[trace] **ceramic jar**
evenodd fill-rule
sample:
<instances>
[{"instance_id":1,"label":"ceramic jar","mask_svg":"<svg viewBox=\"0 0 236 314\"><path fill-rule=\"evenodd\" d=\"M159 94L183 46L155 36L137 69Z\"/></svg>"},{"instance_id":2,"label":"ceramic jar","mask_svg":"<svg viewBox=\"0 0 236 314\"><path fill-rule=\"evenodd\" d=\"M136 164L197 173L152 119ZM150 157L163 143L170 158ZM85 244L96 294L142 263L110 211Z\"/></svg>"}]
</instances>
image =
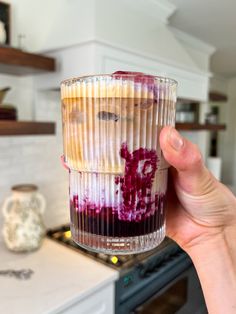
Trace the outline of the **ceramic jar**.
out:
<instances>
[{"instance_id":1,"label":"ceramic jar","mask_svg":"<svg viewBox=\"0 0 236 314\"><path fill-rule=\"evenodd\" d=\"M2 209L4 218L3 235L6 246L12 251L21 252L34 250L40 247L43 238L45 234L45 228L42 216L45 210L46 203L44 197L36 190L38 190L37 186L29 184L22 185L17 185L12 187L12 195L5 200Z\"/></svg>"}]
</instances>

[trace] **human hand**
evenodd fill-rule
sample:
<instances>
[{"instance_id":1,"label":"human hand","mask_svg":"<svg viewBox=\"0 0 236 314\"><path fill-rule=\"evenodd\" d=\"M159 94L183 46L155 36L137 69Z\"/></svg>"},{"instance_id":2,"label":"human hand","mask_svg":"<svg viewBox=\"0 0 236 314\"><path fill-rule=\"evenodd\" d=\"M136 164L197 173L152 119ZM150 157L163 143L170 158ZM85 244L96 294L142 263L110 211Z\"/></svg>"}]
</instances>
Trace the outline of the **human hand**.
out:
<instances>
[{"instance_id":1,"label":"human hand","mask_svg":"<svg viewBox=\"0 0 236 314\"><path fill-rule=\"evenodd\" d=\"M236 197L208 171L203 163L201 155L197 146L180 136L178 132L172 127L166 127L161 131L160 138L160 144L165 158L172 167L170 169L170 177L168 190L167 219L167 235L177 242L190 256L196 268L203 290L209 314L220 314L225 313L232 314L236 313L236 211Z\"/></svg>"},{"instance_id":2,"label":"human hand","mask_svg":"<svg viewBox=\"0 0 236 314\"><path fill-rule=\"evenodd\" d=\"M168 190L167 221L167 235L178 243L187 252L193 247L204 242L216 239L218 235L222 235L226 229L236 225L236 199L229 189L219 182L204 166L200 152L196 145L184 138L172 127L166 127L162 129L160 136L160 144L165 158L172 167L170 169L170 182Z\"/></svg>"}]
</instances>

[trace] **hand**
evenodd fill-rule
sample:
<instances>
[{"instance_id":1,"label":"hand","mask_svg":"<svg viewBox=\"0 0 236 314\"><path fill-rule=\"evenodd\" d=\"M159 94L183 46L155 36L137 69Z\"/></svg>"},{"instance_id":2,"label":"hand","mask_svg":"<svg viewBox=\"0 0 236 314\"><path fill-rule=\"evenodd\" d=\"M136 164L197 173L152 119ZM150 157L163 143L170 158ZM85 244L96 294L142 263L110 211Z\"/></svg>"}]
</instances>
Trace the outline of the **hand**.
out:
<instances>
[{"instance_id":1,"label":"hand","mask_svg":"<svg viewBox=\"0 0 236 314\"><path fill-rule=\"evenodd\" d=\"M231 314L236 314L236 235L235 231L236 227L236 199L232 193L222 184L216 180L212 174L207 170L203 163L201 155L197 146L180 136L174 128L166 127L161 131L160 138L160 144L165 158L171 166L170 173L170 184L168 188L167 221L167 234L179 244L190 256L196 268L203 290L209 314L220 314L224 313Z\"/></svg>"},{"instance_id":2,"label":"hand","mask_svg":"<svg viewBox=\"0 0 236 314\"><path fill-rule=\"evenodd\" d=\"M196 145L184 138L172 127L166 127L162 129L160 136L160 144L165 158L171 166L168 193L167 218L167 235L178 243L182 248L188 252L192 247L206 241L210 241L215 239L227 229L236 226L236 197L208 171L204 165L202 159L200 152Z\"/></svg>"}]
</instances>

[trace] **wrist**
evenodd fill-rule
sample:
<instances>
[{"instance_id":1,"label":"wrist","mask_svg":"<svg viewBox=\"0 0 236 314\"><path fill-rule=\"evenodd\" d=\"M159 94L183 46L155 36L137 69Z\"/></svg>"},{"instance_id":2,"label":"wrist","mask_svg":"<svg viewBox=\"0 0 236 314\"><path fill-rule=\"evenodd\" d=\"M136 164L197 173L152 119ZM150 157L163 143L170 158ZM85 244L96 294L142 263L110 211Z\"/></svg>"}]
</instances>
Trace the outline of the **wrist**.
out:
<instances>
[{"instance_id":1,"label":"wrist","mask_svg":"<svg viewBox=\"0 0 236 314\"><path fill-rule=\"evenodd\" d=\"M190 256L194 264L198 274L205 298L209 314L219 314L224 313L233 314L236 310L236 266L233 260L233 253L229 244L229 239L224 231L214 237L208 237L199 242L195 245L191 246L187 252ZM233 241L232 237L230 241Z\"/></svg>"},{"instance_id":2,"label":"wrist","mask_svg":"<svg viewBox=\"0 0 236 314\"><path fill-rule=\"evenodd\" d=\"M191 258L194 264L198 267L204 268L205 267L212 267L215 263L216 260L223 260L228 267L236 272L235 266L233 262L233 257L234 253L235 246L232 250L232 246L230 244L229 234L225 230L221 230L221 232L203 236L198 241L187 248L186 251ZM233 239L230 240L233 241Z\"/></svg>"},{"instance_id":3,"label":"wrist","mask_svg":"<svg viewBox=\"0 0 236 314\"><path fill-rule=\"evenodd\" d=\"M194 262L200 262L200 257L204 256L204 260L203 263L207 263L214 262L214 258L221 256L222 258L226 257L230 260L236 258L236 245L234 241L236 234L235 227L233 228L223 228L217 231L207 234L203 235L186 247L184 249L188 254ZM234 266L236 267L235 263Z\"/></svg>"},{"instance_id":4,"label":"wrist","mask_svg":"<svg viewBox=\"0 0 236 314\"><path fill-rule=\"evenodd\" d=\"M205 252L212 253L217 252L221 250L221 249L226 250L227 250L228 243L227 245L228 240L226 239L225 232L221 230L217 232L208 233L200 236L192 241L188 245L184 247L184 249L193 260L198 259L199 254L202 255L207 253ZM208 255L210 257L211 255L212 254Z\"/></svg>"}]
</instances>

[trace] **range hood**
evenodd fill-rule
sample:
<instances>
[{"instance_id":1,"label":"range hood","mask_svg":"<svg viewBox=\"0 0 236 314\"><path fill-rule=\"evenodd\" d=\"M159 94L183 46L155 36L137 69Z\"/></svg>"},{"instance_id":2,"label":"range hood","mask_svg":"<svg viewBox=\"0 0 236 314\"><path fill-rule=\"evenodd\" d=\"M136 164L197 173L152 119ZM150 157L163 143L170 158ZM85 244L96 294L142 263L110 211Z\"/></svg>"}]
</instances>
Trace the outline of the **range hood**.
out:
<instances>
[{"instance_id":1,"label":"range hood","mask_svg":"<svg viewBox=\"0 0 236 314\"><path fill-rule=\"evenodd\" d=\"M78 19L77 24L73 19L71 27L74 33L68 37L67 42L65 36L61 36L55 42L53 47L49 45L43 52L57 59L57 72L50 74L45 74L35 78L35 83L38 89L54 89L59 87L60 82L66 78L98 73L111 73L118 70L133 71L139 71L155 75L166 76L176 79L179 83L178 92L179 97L207 101L209 74L206 68L199 67L190 49L186 49L186 43L180 40L168 25L168 19L174 12L176 8L165 0L93 0L85 1L90 8L90 13L83 17L83 9L86 4L83 0L77 0L81 5L81 11L78 11ZM209 58L210 51L206 51L205 57Z\"/></svg>"}]
</instances>

